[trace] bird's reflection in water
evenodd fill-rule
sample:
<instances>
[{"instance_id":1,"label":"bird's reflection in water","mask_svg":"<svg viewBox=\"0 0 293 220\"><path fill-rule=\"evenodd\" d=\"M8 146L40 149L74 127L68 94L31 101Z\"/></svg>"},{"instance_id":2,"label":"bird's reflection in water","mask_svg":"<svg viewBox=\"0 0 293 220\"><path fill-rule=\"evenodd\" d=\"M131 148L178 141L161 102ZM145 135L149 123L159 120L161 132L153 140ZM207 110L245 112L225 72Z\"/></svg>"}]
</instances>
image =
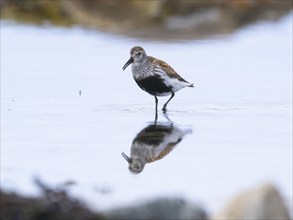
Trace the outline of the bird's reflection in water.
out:
<instances>
[{"instance_id":1,"label":"bird's reflection in water","mask_svg":"<svg viewBox=\"0 0 293 220\"><path fill-rule=\"evenodd\" d=\"M164 157L173 150L178 143L182 140L185 135L190 133L193 131L190 129L181 129L174 125L166 115L166 117L169 121L168 123L155 121L154 123L147 126L141 130L133 140L131 148L130 157L123 152L122 155L126 160L129 164L129 170L133 173L137 174L142 172L144 168L146 163L150 163L158 160Z\"/></svg>"}]
</instances>

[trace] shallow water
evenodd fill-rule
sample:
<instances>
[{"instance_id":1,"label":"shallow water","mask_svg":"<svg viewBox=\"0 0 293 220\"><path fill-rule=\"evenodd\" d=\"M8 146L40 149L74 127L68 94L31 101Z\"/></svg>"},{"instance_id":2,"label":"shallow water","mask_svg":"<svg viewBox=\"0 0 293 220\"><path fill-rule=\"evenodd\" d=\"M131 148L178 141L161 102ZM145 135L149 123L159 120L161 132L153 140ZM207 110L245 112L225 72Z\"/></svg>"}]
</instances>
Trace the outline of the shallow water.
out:
<instances>
[{"instance_id":1,"label":"shallow water","mask_svg":"<svg viewBox=\"0 0 293 220\"><path fill-rule=\"evenodd\" d=\"M154 42L124 38L79 28L67 29L51 27L25 26L3 21L1 27L1 186L8 190L15 190L24 194L38 194L31 178L37 176L53 186L68 181L75 181L75 185L71 187L71 193L82 198L94 208L104 209L162 196L178 196L200 204L213 213L221 209L230 198L241 191L267 181L273 182L281 191L289 206L292 201L292 19L292 14L276 23L263 23L248 27L230 36L200 41ZM195 84L195 88L187 88L178 92L168 106L167 118L160 111L157 123L168 126L164 136L159 136L165 145L160 147L161 159L146 164L141 173L134 175L128 169L128 164L121 154L123 152L129 156L134 140L141 131L154 123L154 98L139 89L132 78L130 68L122 72L122 67L129 57L129 49L135 45L142 45L148 54L166 61L181 75L187 80ZM177 138L179 131L187 131L179 142L172 140ZM168 97L158 99L160 108ZM172 149L166 147L170 138L173 144Z\"/></svg>"}]
</instances>

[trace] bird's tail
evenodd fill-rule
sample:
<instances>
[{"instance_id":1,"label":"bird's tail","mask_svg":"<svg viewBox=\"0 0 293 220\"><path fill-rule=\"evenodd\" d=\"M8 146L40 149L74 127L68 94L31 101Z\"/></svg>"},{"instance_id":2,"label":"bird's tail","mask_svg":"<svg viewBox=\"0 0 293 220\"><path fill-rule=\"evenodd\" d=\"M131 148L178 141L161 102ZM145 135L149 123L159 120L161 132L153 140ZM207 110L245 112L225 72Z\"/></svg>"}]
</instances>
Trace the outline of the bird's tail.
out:
<instances>
[{"instance_id":1,"label":"bird's tail","mask_svg":"<svg viewBox=\"0 0 293 220\"><path fill-rule=\"evenodd\" d=\"M193 83L190 83L191 84L187 86L189 87L194 87Z\"/></svg>"}]
</instances>

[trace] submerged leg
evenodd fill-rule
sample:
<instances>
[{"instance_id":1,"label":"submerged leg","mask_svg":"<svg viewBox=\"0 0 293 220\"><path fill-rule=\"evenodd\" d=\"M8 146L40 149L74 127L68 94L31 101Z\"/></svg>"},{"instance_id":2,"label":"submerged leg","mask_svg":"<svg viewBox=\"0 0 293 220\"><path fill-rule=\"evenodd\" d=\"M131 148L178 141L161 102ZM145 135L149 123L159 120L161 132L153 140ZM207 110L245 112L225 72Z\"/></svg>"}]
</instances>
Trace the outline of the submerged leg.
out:
<instances>
[{"instance_id":1,"label":"submerged leg","mask_svg":"<svg viewBox=\"0 0 293 220\"><path fill-rule=\"evenodd\" d=\"M158 114L157 110L155 113L155 117L154 124L155 126L157 124Z\"/></svg>"},{"instance_id":2,"label":"submerged leg","mask_svg":"<svg viewBox=\"0 0 293 220\"><path fill-rule=\"evenodd\" d=\"M164 113L163 111L163 116L169 121L172 128L173 128L173 124L174 124L172 120L168 117L167 111L165 111Z\"/></svg>"},{"instance_id":3,"label":"submerged leg","mask_svg":"<svg viewBox=\"0 0 293 220\"><path fill-rule=\"evenodd\" d=\"M175 94L172 90L171 96L168 100L164 105L162 111L163 109L164 114L166 111L166 109L167 105L170 101L175 95Z\"/></svg>"}]
</instances>

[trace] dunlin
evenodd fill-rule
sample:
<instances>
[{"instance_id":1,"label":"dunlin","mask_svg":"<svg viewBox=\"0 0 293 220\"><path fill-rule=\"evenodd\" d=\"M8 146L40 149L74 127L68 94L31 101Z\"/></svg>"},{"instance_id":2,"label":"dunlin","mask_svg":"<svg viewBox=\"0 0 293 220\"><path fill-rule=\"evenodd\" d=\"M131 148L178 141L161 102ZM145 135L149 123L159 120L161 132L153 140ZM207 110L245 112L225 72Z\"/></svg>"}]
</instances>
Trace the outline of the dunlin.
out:
<instances>
[{"instance_id":1,"label":"dunlin","mask_svg":"<svg viewBox=\"0 0 293 220\"><path fill-rule=\"evenodd\" d=\"M193 87L193 84L188 82L179 75L173 68L163 61L147 55L144 49L140 46L136 46L131 49L130 54L130 58L123 67L123 71L132 63L132 71L133 77L136 82L141 89L154 96L155 98L156 107L155 108L157 113L158 100L156 96L164 96L171 95L170 97L164 105L162 111L166 112L167 105L174 96L176 92L183 88L188 87Z\"/></svg>"},{"instance_id":2,"label":"dunlin","mask_svg":"<svg viewBox=\"0 0 293 220\"><path fill-rule=\"evenodd\" d=\"M161 159L171 152L175 147L183 139L185 135L192 133L192 129L181 129L169 123L161 123L157 124L153 124L149 125L139 132L133 140L130 153L130 157L122 152L122 155L129 164L129 170L133 173L137 174L142 172L144 168L147 163L151 163Z\"/></svg>"}]
</instances>

